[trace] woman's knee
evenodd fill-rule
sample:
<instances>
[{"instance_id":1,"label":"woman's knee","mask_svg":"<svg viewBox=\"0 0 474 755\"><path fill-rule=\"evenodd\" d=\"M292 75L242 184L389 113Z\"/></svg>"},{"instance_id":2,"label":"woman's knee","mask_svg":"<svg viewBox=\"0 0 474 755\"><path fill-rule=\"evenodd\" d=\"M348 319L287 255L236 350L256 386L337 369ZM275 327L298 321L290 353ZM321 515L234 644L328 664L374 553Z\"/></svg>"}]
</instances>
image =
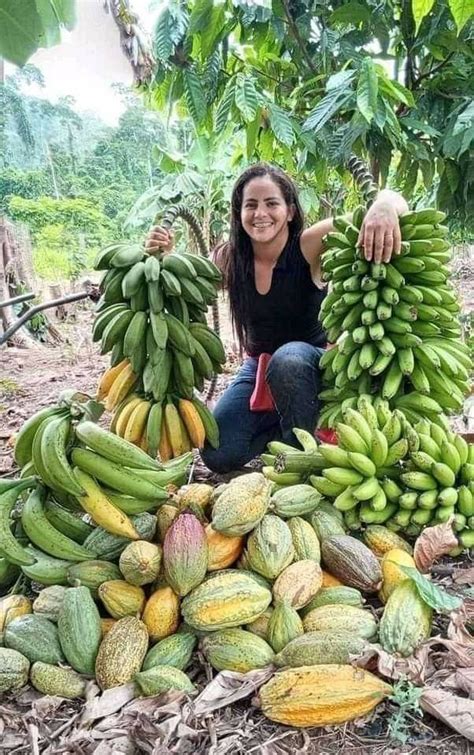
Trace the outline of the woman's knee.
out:
<instances>
[{"instance_id":1,"label":"woman's knee","mask_svg":"<svg viewBox=\"0 0 474 755\"><path fill-rule=\"evenodd\" d=\"M315 366L315 348L308 343L296 341L285 344L275 351L267 367L267 380L280 379L286 375L293 377L305 369L314 370Z\"/></svg>"},{"instance_id":2,"label":"woman's knee","mask_svg":"<svg viewBox=\"0 0 474 755\"><path fill-rule=\"evenodd\" d=\"M248 461L235 453L235 450L222 448L214 449L207 444L200 452L201 458L206 467L216 474L225 474L240 468Z\"/></svg>"}]
</instances>

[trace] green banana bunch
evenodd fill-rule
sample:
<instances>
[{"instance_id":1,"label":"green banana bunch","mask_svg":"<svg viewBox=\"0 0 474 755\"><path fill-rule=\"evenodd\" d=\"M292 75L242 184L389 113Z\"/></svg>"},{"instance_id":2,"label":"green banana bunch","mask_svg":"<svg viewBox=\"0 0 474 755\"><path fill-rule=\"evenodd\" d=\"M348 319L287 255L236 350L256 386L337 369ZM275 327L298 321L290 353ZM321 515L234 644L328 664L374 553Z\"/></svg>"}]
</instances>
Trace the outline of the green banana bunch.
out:
<instances>
[{"instance_id":1,"label":"green banana bunch","mask_svg":"<svg viewBox=\"0 0 474 755\"><path fill-rule=\"evenodd\" d=\"M215 303L221 278L218 268L206 258L190 254L172 254L153 256L134 244L115 244L100 252L96 261L96 268L106 270L102 282L103 294L93 328L93 340L101 343L101 353L111 352L112 369L108 370L99 384L99 397L108 399L106 405L109 410L122 410L125 401L132 394L161 405L170 394L176 399L194 400L194 390L202 391L206 381L222 370L226 357L221 341L207 325L206 312L209 305ZM161 437L153 430L150 434L150 443L142 442L142 447L155 453Z\"/></svg>"},{"instance_id":2,"label":"green banana bunch","mask_svg":"<svg viewBox=\"0 0 474 755\"><path fill-rule=\"evenodd\" d=\"M361 393L374 393L389 401L391 407L406 410L409 421L416 422L420 416L433 419L442 412L458 412L468 390L472 366L468 347L461 341L461 330L458 317L460 309L454 289L448 282L449 243L445 239L447 228L440 225L445 216L437 210L426 209L401 215L402 253L387 263L376 264L362 259L355 244L357 228L345 218L335 218L335 230L326 237L327 248L322 257L323 276L330 284L330 290L321 307L320 317L330 342L337 344L324 354L320 361L324 386L320 396L325 405L320 416L320 426L331 427L342 420L346 407L354 408ZM355 219L361 220L362 214L358 212Z\"/></svg>"}]
</instances>

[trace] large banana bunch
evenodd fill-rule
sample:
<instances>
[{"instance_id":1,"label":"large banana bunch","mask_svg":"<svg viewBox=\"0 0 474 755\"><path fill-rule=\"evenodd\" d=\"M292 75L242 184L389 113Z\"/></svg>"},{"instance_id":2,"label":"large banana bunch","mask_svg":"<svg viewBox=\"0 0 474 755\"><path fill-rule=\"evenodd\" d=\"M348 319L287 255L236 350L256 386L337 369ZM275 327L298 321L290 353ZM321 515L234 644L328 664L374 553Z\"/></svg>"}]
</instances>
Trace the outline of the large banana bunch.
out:
<instances>
[{"instance_id":1,"label":"large banana bunch","mask_svg":"<svg viewBox=\"0 0 474 755\"><path fill-rule=\"evenodd\" d=\"M378 264L367 262L355 246L364 212L359 208L354 215L354 224L343 218L335 218L336 231L328 235L322 260L323 276L332 285L321 309L321 318L330 342L337 345L325 353L320 361L325 388L319 396L326 404L320 416L320 425L332 427L341 420L345 408L356 406L358 394L374 393L389 401L392 408L401 408L412 423L424 416L434 421L441 412L459 412L468 389L472 366L468 348L461 340L461 328L458 316L460 308L453 288L448 281L451 255L446 237L448 229L440 224L445 216L437 210L429 209L407 213L400 218L403 251L389 263Z\"/></svg>"},{"instance_id":2,"label":"large banana bunch","mask_svg":"<svg viewBox=\"0 0 474 755\"><path fill-rule=\"evenodd\" d=\"M107 269L102 282L103 294L93 328L93 341L100 341L102 353L111 352L111 366L99 380L98 399L105 400L106 409L116 412L112 426L119 434L153 455L160 451L160 439L166 437L162 428L164 415L173 413L166 408L183 400L195 404L194 390L203 391L205 380L211 379L214 373L220 372L225 361L225 353L219 337L206 325L206 308L215 301L221 275L215 265L203 257L189 254L171 254L160 257L147 254L139 245L115 244L102 251L96 261L96 269ZM181 443L176 432L168 442L162 441L164 458L176 455L175 448L188 447L187 434L192 447L202 447L202 427L196 432L193 426L201 424L211 444L216 441L214 424L207 435L207 426L213 424L193 415L200 412L185 405L185 410L178 412L185 426ZM185 415L193 429L189 429Z\"/></svg>"},{"instance_id":3,"label":"large banana bunch","mask_svg":"<svg viewBox=\"0 0 474 755\"><path fill-rule=\"evenodd\" d=\"M140 539L131 517L155 510L169 499L168 486L173 489L187 481L187 470L192 460L192 454L184 453L167 465L159 463L133 444L104 429L82 416L76 417L77 409L63 402L57 406L40 410L23 425L16 438L15 459L21 467L20 479L5 484L0 491L0 556L9 563L30 569L38 559L50 557L64 561L85 561L94 559L95 554L82 545L95 525L112 534L131 540ZM14 513L20 495L23 500L20 521ZM85 513L90 518L92 525L84 520Z\"/></svg>"},{"instance_id":4,"label":"large banana bunch","mask_svg":"<svg viewBox=\"0 0 474 755\"><path fill-rule=\"evenodd\" d=\"M318 444L314 439L306 441L304 453L275 440L268 445L269 453L262 456L264 474L279 486L293 485L308 482L324 497L332 500L333 504L343 514L347 528L356 530L367 524L383 524L395 531L402 530L409 535L417 535L424 526L452 520L462 546L468 548L474 546L474 446L450 430L444 417L444 427L425 418L412 425L401 410L391 411L387 400L364 394L358 397L356 409L348 407L343 412L343 422L336 424L338 445Z\"/></svg>"}]
</instances>

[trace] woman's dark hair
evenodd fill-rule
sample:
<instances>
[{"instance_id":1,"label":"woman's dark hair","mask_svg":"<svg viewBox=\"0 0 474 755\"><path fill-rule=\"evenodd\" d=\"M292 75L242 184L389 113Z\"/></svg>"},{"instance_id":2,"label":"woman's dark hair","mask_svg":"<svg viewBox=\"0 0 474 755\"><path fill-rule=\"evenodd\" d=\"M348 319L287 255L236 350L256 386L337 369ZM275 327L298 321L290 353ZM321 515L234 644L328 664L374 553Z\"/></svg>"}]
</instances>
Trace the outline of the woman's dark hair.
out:
<instances>
[{"instance_id":1,"label":"woman's dark hair","mask_svg":"<svg viewBox=\"0 0 474 755\"><path fill-rule=\"evenodd\" d=\"M263 177L267 176L278 185L287 205L294 207L294 215L288 226L290 240L299 235L303 229L304 223L304 215L299 201L296 187L292 180L279 168L266 163L257 163L246 169L237 180L233 188L231 199L231 211L229 241L216 252L221 261L221 268L224 274L224 282L229 294L231 317L233 326L241 348L247 348L247 298L245 294L246 288L243 284L253 273L253 250L251 241L241 222L241 212L244 188L248 182L257 177Z\"/></svg>"}]
</instances>

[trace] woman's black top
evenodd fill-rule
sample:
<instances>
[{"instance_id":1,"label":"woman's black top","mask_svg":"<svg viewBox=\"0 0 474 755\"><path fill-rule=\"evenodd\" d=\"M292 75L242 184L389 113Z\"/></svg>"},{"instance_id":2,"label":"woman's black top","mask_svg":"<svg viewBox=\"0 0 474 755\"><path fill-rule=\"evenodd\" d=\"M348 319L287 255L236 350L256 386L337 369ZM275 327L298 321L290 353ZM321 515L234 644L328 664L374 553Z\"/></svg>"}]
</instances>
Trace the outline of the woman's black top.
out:
<instances>
[{"instance_id":1,"label":"woman's black top","mask_svg":"<svg viewBox=\"0 0 474 755\"><path fill-rule=\"evenodd\" d=\"M262 295L256 290L254 265L251 266L251 274L244 284L246 300L247 320L247 353L255 357L263 353L273 353L282 345L292 341L302 341L320 347L326 346L326 337L318 318L319 310L327 290L317 288L312 279L309 264L304 257L300 247L300 236L288 240L273 270L271 286L267 294Z\"/></svg>"}]
</instances>

